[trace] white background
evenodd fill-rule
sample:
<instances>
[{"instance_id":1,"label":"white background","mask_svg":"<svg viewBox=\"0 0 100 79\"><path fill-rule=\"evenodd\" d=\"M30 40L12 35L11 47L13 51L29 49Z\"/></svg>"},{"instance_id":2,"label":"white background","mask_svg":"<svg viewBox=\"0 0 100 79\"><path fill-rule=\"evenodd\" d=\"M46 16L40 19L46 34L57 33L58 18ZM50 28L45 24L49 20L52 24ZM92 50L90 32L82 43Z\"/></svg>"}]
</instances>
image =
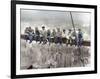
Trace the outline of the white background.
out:
<instances>
[{"instance_id":1,"label":"white background","mask_svg":"<svg viewBox=\"0 0 100 79\"><path fill-rule=\"evenodd\" d=\"M10 60L11 56L9 55L11 55L10 48L10 30L11 32L10 28L11 24L11 19L10 6L11 8L10 4L10 0L0 0L0 79L10 79ZM100 27L99 27L100 25L99 20L100 22L100 0L35 0L38 1L42 1L51 2L66 3L81 4L97 5L98 5L98 74L95 74L81 75L65 76L49 77L33 78L30 79L57 79L55 78L60 79L100 79L100 60L99 62L100 58L100 54L99 51L100 53L99 45L100 47L100 43L99 39L100 41L100 35L99 37L100 31L99 32Z\"/></svg>"}]
</instances>

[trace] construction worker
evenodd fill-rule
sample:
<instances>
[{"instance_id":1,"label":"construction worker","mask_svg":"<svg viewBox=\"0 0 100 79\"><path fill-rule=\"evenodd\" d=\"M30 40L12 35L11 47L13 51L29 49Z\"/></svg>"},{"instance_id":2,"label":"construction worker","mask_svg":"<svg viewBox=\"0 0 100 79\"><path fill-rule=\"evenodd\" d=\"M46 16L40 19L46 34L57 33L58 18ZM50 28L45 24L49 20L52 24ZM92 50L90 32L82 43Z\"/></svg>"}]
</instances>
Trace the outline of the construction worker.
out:
<instances>
[{"instance_id":1,"label":"construction worker","mask_svg":"<svg viewBox=\"0 0 100 79\"><path fill-rule=\"evenodd\" d=\"M30 27L28 28L29 34L28 36L30 41L29 43L33 43L32 42L34 39L34 30Z\"/></svg>"},{"instance_id":2,"label":"construction worker","mask_svg":"<svg viewBox=\"0 0 100 79\"><path fill-rule=\"evenodd\" d=\"M56 43L56 32L54 28L51 34L51 41L55 43Z\"/></svg>"},{"instance_id":3,"label":"construction worker","mask_svg":"<svg viewBox=\"0 0 100 79\"><path fill-rule=\"evenodd\" d=\"M42 29L40 35L40 43L43 42L43 44L46 44L47 40L47 33L45 29L45 26L42 26Z\"/></svg>"},{"instance_id":4,"label":"construction worker","mask_svg":"<svg viewBox=\"0 0 100 79\"><path fill-rule=\"evenodd\" d=\"M51 38L51 33L49 29L47 31L47 39L49 43L50 46Z\"/></svg>"},{"instance_id":5,"label":"construction worker","mask_svg":"<svg viewBox=\"0 0 100 79\"><path fill-rule=\"evenodd\" d=\"M57 43L62 44L62 31L61 33L60 28L57 28L56 39L56 44L59 44Z\"/></svg>"},{"instance_id":6,"label":"construction worker","mask_svg":"<svg viewBox=\"0 0 100 79\"><path fill-rule=\"evenodd\" d=\"M39 32L38 27L35 27L35 40L36 42L39 41L40 37L40 30Z\"/></svg>"},{"instance_id":7,"label":"construction worker","mask_svg":"<svg viewBox=\"0 0 100 79\"><path fill-rule=\"evenodd\" d=\"M78 29L78 47L82 46L83 40L83 34L81 30L82 29Z\"/></svg>"},{"instance_id":8,"label":"construction worker","mask_svg":"<svg viewBox=\"0 0 100 79\"><path fill-rule=\"evenodd\" d=\"M76 46L77 44L77 34L74 30L72 33L72 44Z\"/></svg>"},{"instance_id":9,"label":"construction worker","mask_svg":"<svg viewBox=\"0 0 100 79\"><path fill-rule=\"evenodd\" d=\"M66 31L67 30L63 29L62 36L63 43L67 44L66 43Z\"/></svg>"},{"instance_id":10,"label":"construction worker","mask_svg":"<svg viewBox=\"0 0 100 79\"><path fill-rule=\"evenodd\" d=\"M72 30L70 28L67 35L67 44L73 45L72 44Z\"/></svg>"},{"instance_id":11,"label":"construction worker","mask_svg":"<svg viewBox=\"0 0 100 79\"><path fill-rule=\"evenodd\" d=\"M25 36L26 43L29 38L28 37L29 33L28 28L27 26L24 32Z\"/></svg>"}]
</instances>

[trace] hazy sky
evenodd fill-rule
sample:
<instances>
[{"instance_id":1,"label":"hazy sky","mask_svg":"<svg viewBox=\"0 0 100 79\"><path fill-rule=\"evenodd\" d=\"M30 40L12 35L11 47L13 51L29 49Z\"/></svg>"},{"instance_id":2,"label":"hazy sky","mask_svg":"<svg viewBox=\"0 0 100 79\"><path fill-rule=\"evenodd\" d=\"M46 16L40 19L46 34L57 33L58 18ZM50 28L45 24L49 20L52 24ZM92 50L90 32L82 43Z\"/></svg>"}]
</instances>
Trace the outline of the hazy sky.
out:
<instances>
[{"instance_id":1,"label":"hazy sky","mask_svg":"<svg viewBox=\"0 0 100 79\"><path fill-rule=\"evenodd\" d=\"M66 11L51 11L47 10L49 11L45 10L28 10L22 9L21 12L21 33L23 33L25 28L25 27L29 26L33 27L31 28L38 27L40 30L42 26L42 25L46 25L44 26L48 29L49 28L51 29L59 27L62 29L66 29L73 28L72 24L71 15L70 17L70 12ZM91 13L75 12L71 12L72 14L73 19L75 26L75 27L80 28L81 28L83 32L84 32L86 36L85 37L86 39L90 39L90 25L91 27L90 23L91 25L90 20L91 18L90 17Z\"/></svg>"}]
</instances>

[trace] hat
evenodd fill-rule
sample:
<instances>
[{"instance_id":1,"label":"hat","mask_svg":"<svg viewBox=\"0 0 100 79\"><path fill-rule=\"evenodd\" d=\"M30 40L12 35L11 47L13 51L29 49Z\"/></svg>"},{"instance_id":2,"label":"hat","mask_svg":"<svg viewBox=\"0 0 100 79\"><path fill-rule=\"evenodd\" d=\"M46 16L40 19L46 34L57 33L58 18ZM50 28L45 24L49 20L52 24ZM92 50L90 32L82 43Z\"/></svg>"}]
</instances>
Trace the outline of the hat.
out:
<instances>
[{"instance_id":1,"label":"hat","mask_svg":"<svg viewBox=\"0 0 100 79\"><path fill-rule=\"evenodd\" d=\"M71 29L68 30L71 31Z\"/></svg>"},{"instance_id":2,"label":"hat","mask_svg":"<svg viewBox=\"0 0 100 79\"><path fill-rule=\"evenodd\" d=\"M65 29L62 30L65 31Z\"/></svg>"},{"instance_id":3,"label":"hat","mask_svg":"<svg viewBox=\"0 0 100 79\"><path fill-rule=\"evenodd\" d=\"M80 31L81 31L81 29L77 29Z\"/></svg>"},{"instance_id":4,"label":"hat","mask_svg":"<svg viewBox=\"0 0 100 79\"><path fill-rule=\"evenodd\" d=\"M45 26L42 26L42 28L45 28Z\"/></svg>"}]
</instances>

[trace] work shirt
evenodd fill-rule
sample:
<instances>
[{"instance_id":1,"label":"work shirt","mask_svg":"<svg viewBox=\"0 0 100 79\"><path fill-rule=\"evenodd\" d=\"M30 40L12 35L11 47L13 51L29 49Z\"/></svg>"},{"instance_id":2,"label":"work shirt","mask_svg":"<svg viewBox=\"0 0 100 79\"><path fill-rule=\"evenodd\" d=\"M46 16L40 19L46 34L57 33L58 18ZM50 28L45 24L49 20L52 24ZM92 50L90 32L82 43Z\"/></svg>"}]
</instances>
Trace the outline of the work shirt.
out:
<instances>
[{"instance_id":1,"label":"work shirt","mask_svg":"<svg viewBox=\"0 0 100 79\"><path fill-rule=\"evenodd\" d=\"M47 33L46 30L41 30L40 32L40 36L43 37L47 37Z\"/></svg>"},{"instance_id":2,"label":"work shirt","mask_svg":"<svg viewBox=\"0 0 100 79\"><path fill-rule=\"evenodd\" d=\"M39 30L36 30L35 33L38 37L40 34Z\"/></svg>"},{"instance_id":3,"label":"work shirt","mask_svg":"<svg viewBox=\"0 0 100 79\"><path fill-rule=\"evenodd\" d=\"M47 33L47 36L50 36L51 34L49 30Z\"/></svg>"},{"instance_id":4,"label":"work shirt","mask_svg":"<svg viewBox=\"0 0 100 79\"><path fill-rule=\"evenodd\" d=\"M73 32L71 37L73 40L77 39L77 33Z\"/></svg>"},{"instance_id":5,"label":"work shirt","mask_svg":"<svg viewBox=\"0 0 100 79\"><path fill-rule=\"evenodd\" d=\"M67 34L66 33L62 33L62 37L65 38L67 37Z\"/></svg>"},{"instance_id":6,"label":"work shirt","mask_svg":"<svg viewBox=\"0 0 100 79\"><path fill-rule=\"evenodd\" d=\"M57 38L58 37L62 37L62 31L61 33L60 31L56 33Z\"/></svg>"},{"instance_id":7,"label":"work shirt","mask_svg":"<svg viewBox=\"0 0 100 79\"><path fill-rule=\"evenodd\" d=\"M83 39L83 33L82 32L78 32L78 41L82 41Z\"/></svg>"},{"instance_id":8,"label":"work shirt","mask_svg":"<svg viewBox=\"0 0 100 79\"><path fill-rule=\"evenodd\" d=\"M67 39L70 39L72 37L72 33L70 32L68 32Z\"/></svg>"},{"instance_id":9,"label":"work shirt","mask_svg":"<svg viewBox=\"0 0 100 79\"><path fill-rule=\"evenodd\" d=\"M52 38L56 36L56 32L52 32L51 37Z\"/></svg>"},{"instance_id":10,"label":"work shirt","mask_svg":"<svg viewBox=\"0 0 100 79\"><path fill-rule=\"evenodd\" d=\"M28 28L26 28L25 31L25 35L28 35L29 33Z\"/></svg>"}]
</instances>

